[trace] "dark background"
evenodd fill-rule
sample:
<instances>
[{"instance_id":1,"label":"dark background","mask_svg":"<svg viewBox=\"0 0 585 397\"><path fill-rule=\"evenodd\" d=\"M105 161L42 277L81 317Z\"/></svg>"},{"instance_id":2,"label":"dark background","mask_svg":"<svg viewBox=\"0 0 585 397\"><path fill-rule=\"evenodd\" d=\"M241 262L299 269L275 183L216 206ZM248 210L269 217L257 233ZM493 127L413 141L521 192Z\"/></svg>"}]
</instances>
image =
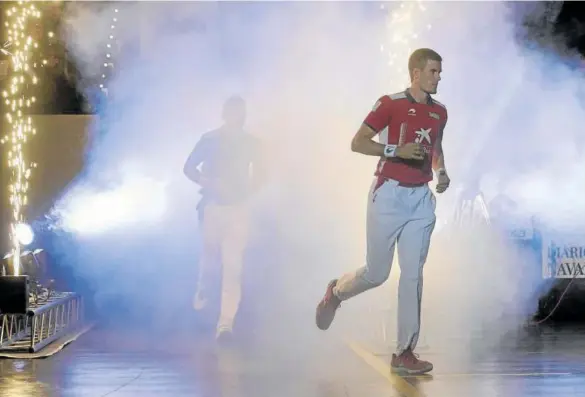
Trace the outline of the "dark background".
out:
<instances>
[{"instance_id":1,"label":"dark background","mask_svg":"<svg viewBox=\"0 0 585 397\"><path fill-rule=\"evenodd\" d=\"M557 18L557 22L556 26L559 33L565 35L567 46L572 49L577 49L581 54L585 56L585 4L581 1L568 1L564 2L560 13Z\"/></svg>"}]
</instances>

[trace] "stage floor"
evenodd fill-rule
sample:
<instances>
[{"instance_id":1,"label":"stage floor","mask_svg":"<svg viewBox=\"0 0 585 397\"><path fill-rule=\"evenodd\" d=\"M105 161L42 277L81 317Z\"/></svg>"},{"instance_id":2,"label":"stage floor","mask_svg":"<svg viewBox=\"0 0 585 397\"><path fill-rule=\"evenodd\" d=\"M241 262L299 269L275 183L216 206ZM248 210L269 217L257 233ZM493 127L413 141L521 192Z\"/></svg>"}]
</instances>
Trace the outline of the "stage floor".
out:
<instances>
[{"instance_id":1,"label":"stage floor","mask_svg":"<svg viewBox=\"0 0 585 397\"><path fill-rule=\"evenodd\" d=\"M573 328L529 333L499 349L473 356L456 344L439 348L422 348L420 353L436 365L432 377L400 378L390 374L387 355L366 341L313 337L307 345L288 344L278 338L249 344L245 347L220 348L208 340L183 335L170 338L171 342L161 343L162 336L146 335L136 332L117 332L95 329L51 358L37 360L1 360L0 396L63 396L125 397L130 396L264 397L403 396L455 397L460 396L508 396L512 397L535 396L574 396L582 394L585 387L585 330Z\"/></svg>"}]
</instances>

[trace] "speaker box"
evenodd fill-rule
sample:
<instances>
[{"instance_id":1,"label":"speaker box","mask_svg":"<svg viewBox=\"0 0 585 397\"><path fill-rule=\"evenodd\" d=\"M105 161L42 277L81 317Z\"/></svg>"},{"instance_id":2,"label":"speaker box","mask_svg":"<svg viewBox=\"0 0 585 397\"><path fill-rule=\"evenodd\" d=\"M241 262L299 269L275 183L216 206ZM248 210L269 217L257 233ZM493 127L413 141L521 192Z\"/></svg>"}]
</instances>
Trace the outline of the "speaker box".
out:
<instances>
[{"instance_id":1,"label":"speaker box","mask_svg":"<svg viewBox=\"0 0 585 397\"><path fill-rule=\"evenodd\" d=\"M0 314L26 314L29 306L29 282L27 274L20 276L0 276Z\"/></svg>"}]
</instances>

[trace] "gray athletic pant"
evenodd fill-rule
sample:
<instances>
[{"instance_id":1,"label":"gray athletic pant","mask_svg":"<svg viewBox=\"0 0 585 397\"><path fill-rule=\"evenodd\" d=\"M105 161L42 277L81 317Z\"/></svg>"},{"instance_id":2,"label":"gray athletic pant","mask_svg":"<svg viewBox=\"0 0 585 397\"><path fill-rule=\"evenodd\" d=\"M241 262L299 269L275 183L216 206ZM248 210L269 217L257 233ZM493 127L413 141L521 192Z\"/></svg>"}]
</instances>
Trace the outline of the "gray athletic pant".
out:
<instances>
[{"instance_id":1,"label":"gray athletic pant","mask_svg":"<svg viewBox=\"0 0 585 397\"><path fill-rule=\"evenodd\" d=\"M396 242L398 246L398 259L401 271L398 295L398 338L397 355L408 349L414 350L418 340L420 328L420 316L423 280L423 267L428 253L430 242L436 219L435 215L436 199L427 184L417 187L405 187L393 180L386 180L382 182L375 180L370 191L367 212L367 251L366 266L344 276L339 279L333 293L342 300L346 300L370 289L381 285L388 279L392 264Z\"/></svg>"}]
</instances>

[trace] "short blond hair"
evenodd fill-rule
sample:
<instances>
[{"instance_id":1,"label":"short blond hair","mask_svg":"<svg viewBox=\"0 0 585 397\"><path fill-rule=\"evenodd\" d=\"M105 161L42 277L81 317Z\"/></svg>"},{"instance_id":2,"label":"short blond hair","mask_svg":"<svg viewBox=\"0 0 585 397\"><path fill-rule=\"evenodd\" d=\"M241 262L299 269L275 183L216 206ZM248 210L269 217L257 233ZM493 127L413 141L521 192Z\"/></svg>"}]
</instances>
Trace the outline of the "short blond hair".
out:
<instances>
[{"instance_id":1,"label":"short blond hair","mask_svg":"<svg viewBox=\"0 0 585 397\"><path fill-rule=\"evenodd\" d=\"M414 51L410 56L408 62L408 68L411 82L413 78L413 72L415 68L424 69L428 61L431 60L442 62L442 57L435 51L431 49L427 48L421 48Z\"/></svg>"}]
</instances>

